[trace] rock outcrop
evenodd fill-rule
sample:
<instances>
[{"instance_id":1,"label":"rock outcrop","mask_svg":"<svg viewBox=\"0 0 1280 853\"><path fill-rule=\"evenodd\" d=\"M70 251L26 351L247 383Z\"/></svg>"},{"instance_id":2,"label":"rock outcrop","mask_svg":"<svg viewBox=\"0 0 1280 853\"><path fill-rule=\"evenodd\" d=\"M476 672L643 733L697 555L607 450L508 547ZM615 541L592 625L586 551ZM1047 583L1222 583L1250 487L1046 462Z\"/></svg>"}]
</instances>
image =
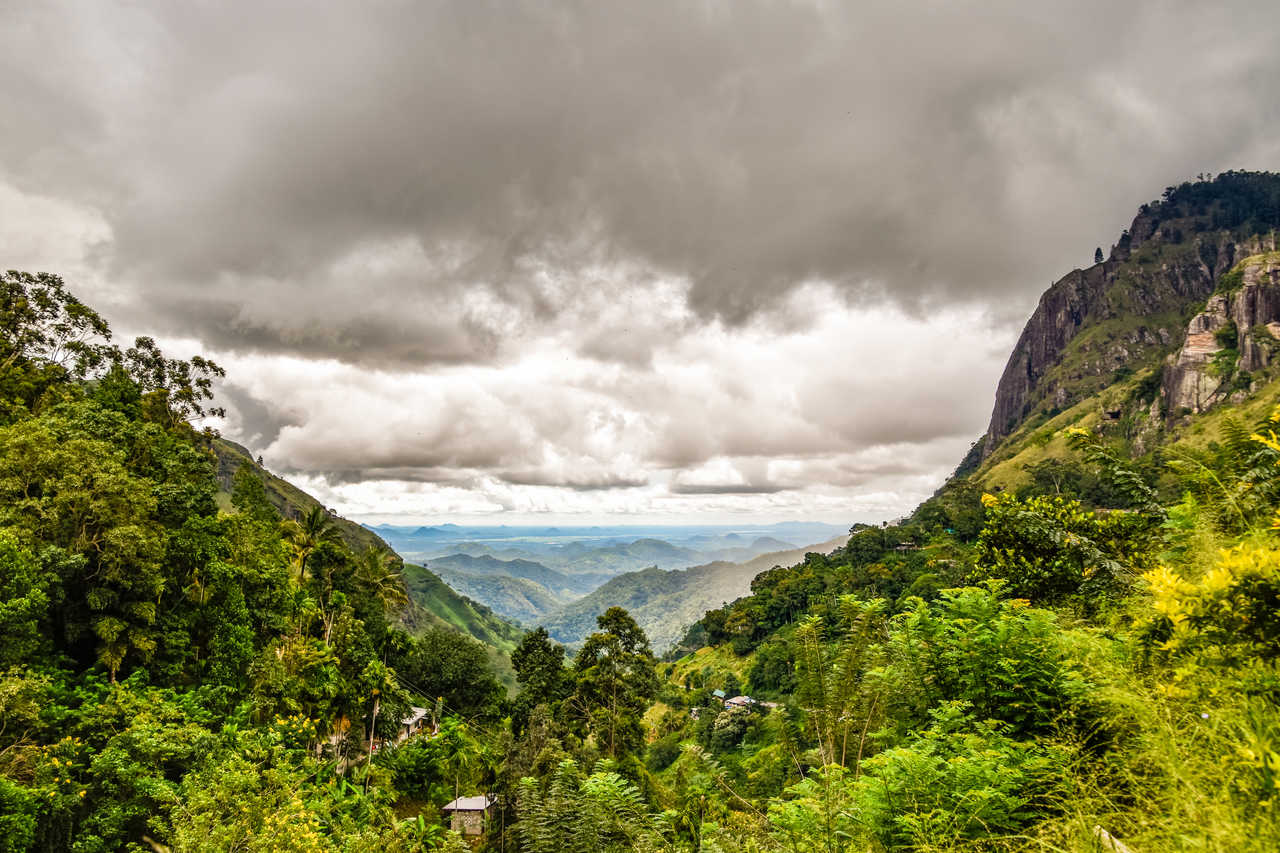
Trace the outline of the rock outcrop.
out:
<instances>
[{"instance_id":1,"label":"rock outcrop","mask_svg":"<svg viewBox=\"0 0 1280 853\"><path fill-rule=\"evenodd\" d=\"M1163 219L1148 210L1139 214L1103 263L1069 273L1045 291L1015 346L999 382L991 419L981 452L984 460L1038 408L1062 410L1095 392L1113 372L1122 369L1158 368L1171 348L1183 344L1183 321L1177 320L1212 294L1217 280L1241 258L1276 248L1273 233L1239 238L1229 229L1208 230L1202 218ZM1106 339L1072 347L1076 338L1094 326L1110 321L1117 327ZM1064 358L1071 349L1082 350L1073 365L1064 365ZM1202 394L1202 389L1188 387L1187 394Z\"/></svg>"},{"instance_id":2,"label":"rock outcrop","mask_svg":"<svg viewBox=\"0 0 1280 853\"><path fill-rule=\"evenodd\" d=\"M1203 311L1194 316L1188 326L1183 345L1165 368L1162 383L1167 412L1174 417L1186 412L1199 413L1228 398L1234 392L1247 388L1249 374L1267 367L1276 356L1280 337L1280 253L1271 252L1246 258L1233 273L1239 273L1239 287L1210 296Z\"/></svg>"}]
</instances>

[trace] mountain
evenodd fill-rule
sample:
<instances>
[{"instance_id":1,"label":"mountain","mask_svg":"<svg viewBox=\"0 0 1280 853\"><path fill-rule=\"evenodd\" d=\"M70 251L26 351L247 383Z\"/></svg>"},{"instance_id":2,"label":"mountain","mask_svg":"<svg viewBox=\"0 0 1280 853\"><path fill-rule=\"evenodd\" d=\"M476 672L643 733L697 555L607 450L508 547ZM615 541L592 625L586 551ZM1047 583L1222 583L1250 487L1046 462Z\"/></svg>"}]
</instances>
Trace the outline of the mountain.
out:
<instances>
[{"instance_id":1,"label":"mountain","mask_svg":"<svg viewBox=\"0 0 1280 853\"><path fill-rule=\"evenodd\" d=\"M1240 401L1266 391L1274 378L1271 361L1280 327L1280 300L1276 279L1276 229L1280 224L1280 174L1229 172L1215 178L1169 188L1161 200L1143 205L1103 262L1069 273L1045 291L1019 338L999 382L988 429L956 473L978 473L978 480L1008 487L1027 483L1029 467L1065 455L1061 430L1075 425L1124 443L1135 457L1184 436L1192 415L1228 400Z\"/></svg>"},{"instance_id":2,"label":"mountain","mask_svg":"<svg viewBox=\"0 0 1280 853\"><path fill-rule=\"evenodd\" d=\"M405 563L403 571L410 603L403 618L406 625L411 629L444 628L465 634L481 642L501 682L511 691L516 687L515 676L510 660L510 653L519 642L524 632L483 605L459 594L437 575L422 566Z\"/></svg>"},{"instance_id":3,"label":"mountain","mask_svg":"<svg viewBox=\"0 0 1280 853\"><path fill-rule=\"evenodd\" d=\"M611 606L623 606L645 631L655 651L661 652L676 642L688 626L700 619L707 610L716 608L747 593L756 575L778 565L786 566L801 561L808 552L826 553L842 546L850 538L846 535L816 545L764 554L746 562L736 563L720 561L683 570L665 571L654 567L617 576L588 595L569 605L543 624L554 639L569 646L580 644L596 627L596 617Z\"/></svg>"},{"instance_id":4,"label":"mountain","mask_svg":"<svg viewBox=\"0 0 1280 853\"><path fill-rule=\"evenodd\" d=\"M505 560L486 555L453 554L428 560L426 566L438 572L444 571L475 576L505 576L533 581L553 595L567 597L574 597L587 593L609 579L608 574L568 574L553 570L538 562L521 559Z\"/></svg>"},{"instance_id":5,"label":"mountain","mask_svg":"<svg viewBox=\"0 0 1280 853\"><path fill-rule=\"evenodd\" d=\"M578 596L557 595L535 581L526 578L503 575L474 575L433 567L443 581L460 594L476 601L481 602L503 618L522 625L535 625Z\"/></svg>"}]
</instances>

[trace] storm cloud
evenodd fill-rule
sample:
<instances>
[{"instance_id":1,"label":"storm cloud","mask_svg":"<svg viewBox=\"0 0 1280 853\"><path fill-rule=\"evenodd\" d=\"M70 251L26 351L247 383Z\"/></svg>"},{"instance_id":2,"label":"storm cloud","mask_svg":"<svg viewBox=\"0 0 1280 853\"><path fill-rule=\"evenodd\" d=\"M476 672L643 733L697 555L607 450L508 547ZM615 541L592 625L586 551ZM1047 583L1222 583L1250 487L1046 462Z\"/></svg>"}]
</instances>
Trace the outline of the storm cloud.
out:
<instances>
[{"instance_id":1,"label":"storm cloud","mask_svg":"<svg viewBox=\"0 0 1280 853\"><path fill-rule=\"evenodd\" d=\"M776 511L794 493L836 487L887 496L876 507L915 501L981 430L1006 349L1043 286L1113 242L1139 203L1200 172L1280 166L1279 5L1265 2L966 2L575 2L460 0L352 4L68 2L0 5L0 208L6 265L58 270L120 327L191 341L232 364L227 430L288 470L365 508L390 493L364 483L392 482L443 495L430 511L544 510L595 499L603 511L636 512L663 495L723 511ZM724 479L694 476L707 465L725 465ZM768 459L778 470L743 473ZM867 461L890 447L894 460Z\"/></svg>"}]
</instances>

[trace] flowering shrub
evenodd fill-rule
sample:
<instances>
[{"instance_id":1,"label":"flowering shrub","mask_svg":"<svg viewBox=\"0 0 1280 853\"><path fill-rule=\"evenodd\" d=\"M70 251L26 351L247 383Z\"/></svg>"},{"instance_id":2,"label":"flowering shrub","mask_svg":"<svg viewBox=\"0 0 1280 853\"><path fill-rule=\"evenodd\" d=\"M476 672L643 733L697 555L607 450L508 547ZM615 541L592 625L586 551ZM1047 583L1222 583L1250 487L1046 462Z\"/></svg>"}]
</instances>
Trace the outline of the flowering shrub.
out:
<instances>
[{"instance_id":1,"label":"flowering shrub","mask_svg":"<svg viewBox=\"0 0 1280 853\"><path fill-rule=\"evenodd\" d=\"M1247 544L1223 550L1217 564L1196 581L1189 580L1167 566L1161 566L1144 575L1154 597L1154 605L1167 636L1162 648L1173 655L1192 655L1201 663L1217 664L1235 668L1264 666L1270 671L1280 649L1280 548Z\"/></svg>"}]
</instances>

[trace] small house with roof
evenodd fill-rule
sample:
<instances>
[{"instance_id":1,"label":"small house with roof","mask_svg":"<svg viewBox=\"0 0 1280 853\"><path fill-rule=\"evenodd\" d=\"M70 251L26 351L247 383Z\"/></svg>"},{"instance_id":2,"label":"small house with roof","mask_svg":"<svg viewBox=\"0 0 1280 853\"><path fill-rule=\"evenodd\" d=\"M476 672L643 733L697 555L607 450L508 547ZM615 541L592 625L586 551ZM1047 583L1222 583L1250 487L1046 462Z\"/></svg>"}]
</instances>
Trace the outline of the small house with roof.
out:
<instances>
[{"instance_id":1,"label":"small house with roof","mask_svg":"<svg viewBox=\"0 0 1280 853\"><path fill-rule=\"evenodd\" d=\"M400 743L421 732L425 726L427 717L430 712L428 708L412 706L409 714L402 719L397 733L395 743Z\"/></svg>"},{"instance_id":2,"label":"small house with roof","mask_svg":"<svg viewBox=\"0 0 1280 853\"><path fill-rule=\"evenodd\" d=\"M483 833L496 799L492 793L458 798L444 806L441 811L450 818L450 828L464 836L476 836Z\"/></svg>"}]
</instances>

